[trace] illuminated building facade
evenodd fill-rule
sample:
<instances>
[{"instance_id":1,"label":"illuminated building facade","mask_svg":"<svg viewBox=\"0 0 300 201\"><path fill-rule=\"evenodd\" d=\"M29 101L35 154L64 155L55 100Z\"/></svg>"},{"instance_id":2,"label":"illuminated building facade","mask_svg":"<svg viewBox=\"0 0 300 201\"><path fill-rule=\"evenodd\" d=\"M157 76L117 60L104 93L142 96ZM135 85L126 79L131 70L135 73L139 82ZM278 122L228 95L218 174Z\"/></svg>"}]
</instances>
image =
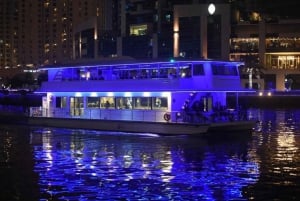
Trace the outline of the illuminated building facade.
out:
<instances>
[{"instance_id":1,"label":"illuminated building facade","mask_svg":"<svg viewBox=\"0 0 300 201\"><path fill-rule=\"evenodd\" d=\"M300 85L298 72L300 68L300 19L286 19L270 20L262 19L258 14L254 14L253 21L240 21L232 26L232 36L230 39L230 60L241 60L246 62L247 68L252 68L256 69L256 74L254 74L254 88L261 89L272 89L281 90L300 89ZM245 76L244 77L243 85L248 87L247 72L244 72Z\"/></svg>"},{"instance_id":2,"label":"illuminated building facade","mask_svg":"<svg viewBox=\"0 0 300 201\"><path fill-rule=\"evenodd\" d=\"M99 32L99 28L91 23L85 24L75 35L75 58L95 58L105 56L126 56L139 59L152 58L170 58L179 56L185 58L197 58L201 57L228 60L229 48L228 44L230 33L230 8L229 4L219 4L214 14L208 14L208 4L204 1L190 1L162 0L153 1L139 0L122 0L115 4L115 9L111 16L118 22L113 33L108 33L108 39L105 44L99 40L104 35L98 33L98 39L92 39L94 32ZM111 50L106 54L102 54L105 49ZM178 36L180 26L180 37Z\"/></svg>"},{"instance_id":3,"label":"illuminated building facade","mask_svg":"<svg viewBox=\"0 0 300 201\"><path fill-rule=\"evenodd\" d=\"M228 43L230 35L230 8L229 4L200 4L196 5L190 4L192 5L176 5L174 8L174 25L173 29L174 41L174 57L199 57L212 59L219 59L228 60L229 51L229 47ZM208 10L209 7L213 10Z\"/></svg>"},{"instance_id":4,"label":"illuminated building facade","mask_svg":"<svg viewBox=\"0 0 300 201\"><path fill-rule=\"evenodd\" d=\"M14 70L63 63L73 60L97 59L105 57L118 57L125 56L139 59L180 57L187 58L208 58L238 61L245 61L247 68L260 68L260 80L257 74L253 76L254 88L283 90L287 88L300 89L300 83L296 83L298 79L297 70L299 66L299 32L300 17L291 11L300 3L289 0L285 0L284 5L279 1L274 1L272 5L256 0L217 0L213 1L201 0L158 0L154 1L142 0L49 0L42 1L34 0L24 1L10 0L1 0L0 5L0 77L12 74ZM216 6L214 14L209 15L207 8L212 1ZM244 72L243 87L248 85L248 73ZM275 9L282 16L275 16ZM293 18L281 17L292 14Z\"/></svg>"},{"instance_id":5,"label":"illuminated building facade","mask_svg":"<svg viewBox=\"0 0 300 201\"><path fill-rule=\"evenodd\" d=\"M73 47L74 33L79 26L92 18L97 21L97 25L100 30L111 30L113 25L110 13L113 8L113 1L105 0L46 0L42 1L36 0L28 0L24 1L12 0L1 0L0 6L0 77L13 76L15 71L20 72L25 69L35 68L39 66L61 63L74 59Z\"/></svg>"},{"instance_id":6,"label":"illuminated building facade","mask_svg":"<svg viewBox=\"0 0 300 201\"><path fill-rule=\"evenodd\" d=\"M40 9L40 3L33 3L33 0L26 1L8 0L2 0L0 3L0 77L5 77L16 71L20 68L30 68L37 65L40 57L40 52L38 48L39 47L37 38L39 38L39 31L40 22L36 16L40 14L39 7ZM39 13L36 13L37 10Z\"/></svg>"}]
</instances>

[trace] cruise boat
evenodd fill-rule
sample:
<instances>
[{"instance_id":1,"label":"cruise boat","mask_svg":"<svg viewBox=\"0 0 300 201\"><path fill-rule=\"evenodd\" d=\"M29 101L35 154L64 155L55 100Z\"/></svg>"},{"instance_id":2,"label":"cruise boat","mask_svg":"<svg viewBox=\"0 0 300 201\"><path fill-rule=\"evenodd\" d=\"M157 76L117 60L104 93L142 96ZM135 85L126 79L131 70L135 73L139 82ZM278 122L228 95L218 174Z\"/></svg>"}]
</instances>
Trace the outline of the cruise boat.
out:
<instances>
[{"instance_id":1,"label":"cruise boat","mask_svg":"<svg viewBox=\"0 0 300 201\"><path fill-rule=\"evenodd\" d=\"M47 72L48 81L44 82L36 93L44 94L41 108L30 108L30 124L39 124L51 126L107 130L164 134L200 134L215 130L229 130L252 129L253 123L241 117L240 113L234 108L227 108L226 97L227 92L244 92L240 84L239 67L244 63L238 62L207 60L172 60L166 61L108 60L102 60L94 63L68 64L43 67L39 70Z\"/></svg>"}]
</instances>

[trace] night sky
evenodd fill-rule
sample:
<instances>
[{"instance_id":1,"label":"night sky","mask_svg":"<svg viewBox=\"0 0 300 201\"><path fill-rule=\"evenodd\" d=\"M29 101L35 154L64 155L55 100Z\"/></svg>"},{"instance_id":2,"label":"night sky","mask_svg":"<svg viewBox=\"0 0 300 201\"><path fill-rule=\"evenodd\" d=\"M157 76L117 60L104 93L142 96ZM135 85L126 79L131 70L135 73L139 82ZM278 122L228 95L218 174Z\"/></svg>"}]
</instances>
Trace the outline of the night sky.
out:
<instances>
[{"instance_id":1,"label":"night sky","mask_svg":"<svg viewBox=\"0 0 300 201\"><path fill-rule=\"evenodd\" d=\"M257 10L262 12L263 13L273 15L280 15L278 16L289 18L300 17L300 1L298 0L256 0L256 2Z\"/></svg>"}]
</instances>

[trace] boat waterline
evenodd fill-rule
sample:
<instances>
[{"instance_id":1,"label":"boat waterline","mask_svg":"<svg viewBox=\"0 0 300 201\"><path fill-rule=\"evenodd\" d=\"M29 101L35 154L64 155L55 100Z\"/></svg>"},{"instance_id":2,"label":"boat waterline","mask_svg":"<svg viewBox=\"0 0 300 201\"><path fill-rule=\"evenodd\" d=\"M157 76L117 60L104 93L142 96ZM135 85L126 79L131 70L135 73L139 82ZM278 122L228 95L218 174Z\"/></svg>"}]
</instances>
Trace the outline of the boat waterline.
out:
<instances>
[{"instance_id":1,"label":"boat waterline","mask_svg":"<svg viewBox=\"0 0 300 201\"><path fill-rule=\"evenodd\" d=\"M77 119L57 118L29 117L28 121L29 125L39 126L58 127L80 129L104 130L109 131L135 132L138 133L152 133L164 135L196 135L205 134L214 131L214 132L223 131L252 130L255 124L255 121L239 121L227 122L209 123L195 124L187 123L155 122L133 121L104 120Z\"/></svg>"}]
</instances>

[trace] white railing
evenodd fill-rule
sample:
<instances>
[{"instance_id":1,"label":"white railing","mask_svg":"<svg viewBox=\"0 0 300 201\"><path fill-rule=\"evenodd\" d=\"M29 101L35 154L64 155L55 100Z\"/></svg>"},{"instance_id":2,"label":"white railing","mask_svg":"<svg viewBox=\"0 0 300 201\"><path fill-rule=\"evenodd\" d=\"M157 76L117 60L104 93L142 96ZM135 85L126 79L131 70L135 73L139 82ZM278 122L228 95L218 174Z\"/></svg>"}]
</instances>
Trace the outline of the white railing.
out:
<instances>
[{"instance_id":1,"label":"white railing","mask_svg":"<svg viewBox=\"0 0 300 201\"><path fill-rule=\"evenodd\" d=\"M156 122L173 122L180 123L184 122L195 123L223 122L230 121L236 121L252 119L246 111L242 113L240 112L228 110L222 113L218 112L211 112L199 113L187 114L183 112L176 111L170 112L162 110L136 110L124 109L120 110L114 109L72 109L74 110L57 108L50 110L45 108L39 107L31 107L29 113L30 117L42 117L65 118L87 119L112 120L139 121Z\"/></svg>"},{"instance_id":2,"label":"white railing","mask_svg":"<svg viewBox=\"0 0 300 201\"><path fill-rule=\"evenodd\" d=\"M124 109L120 110L112 109L72 109L74 110L57 108L49 110L45 108L39 107L30 107L30 117L44 117L67 118L93 119L116 120L140 121L155 122L180 122L181 118L178 118L178 112L169 112L162 110L130 110ZM168 121L168 113L170 118Z\"/></svg>"}]
</instances>

